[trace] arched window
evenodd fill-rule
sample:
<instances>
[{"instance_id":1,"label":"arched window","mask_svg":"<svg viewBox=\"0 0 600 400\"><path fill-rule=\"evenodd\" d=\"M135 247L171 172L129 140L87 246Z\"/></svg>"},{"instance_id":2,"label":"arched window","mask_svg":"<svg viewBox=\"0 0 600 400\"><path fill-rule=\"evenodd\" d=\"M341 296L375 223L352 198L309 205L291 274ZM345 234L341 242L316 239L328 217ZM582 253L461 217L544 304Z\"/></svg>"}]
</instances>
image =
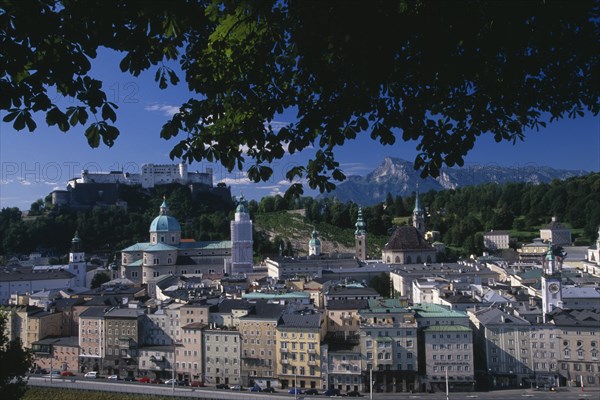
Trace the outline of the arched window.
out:
<instances>
[{"instance_id":1,"label":"arched window","mask_svg":"<svg viewBox=\"0 0 600 400\"><path fill-rule=\"evenodd\" d=\"M431 258L432 257L428 255L427 258L427 263L431 263L432 262Z\"/></svg>"},{"instance_id":2,"label":"arched window","mask_svg":"<svg viewBox=\"0 0 600 400\"><path fill-rule=\"evenodd\" d=\"M406 258L406 262L407 264L411 264L412 262L412 258L411 256L407 256Z\"/></svg>"},{"instance_id":3,"label":"arched window","mask_svg":"<svg viewBox=\"0 0 600 400\"><path fill-rule=\"evenodd\" d=\"M422 261L421 257L419 254L416 259L417 264L418 263L421 263Z\"/></svg>"},{"instance_id":4,"label":"arched window","mask_svg":"<svg viewBox=\"0 0 600 400\"><path fill-rule=\"evenodd\" d=\"M397 256L395 258L395 263L400 263L400 258L401 257Z\"/></svg>"},{"instance_id":5,"label":"arched window","mask_svg":"<svg viewBox=\"0 0 600 400\"><path fill-rule=\"evenodd\" d=\"M386 261L388 263L390 263L390 258L388 255Z\"/></svg>"}]
</instances>

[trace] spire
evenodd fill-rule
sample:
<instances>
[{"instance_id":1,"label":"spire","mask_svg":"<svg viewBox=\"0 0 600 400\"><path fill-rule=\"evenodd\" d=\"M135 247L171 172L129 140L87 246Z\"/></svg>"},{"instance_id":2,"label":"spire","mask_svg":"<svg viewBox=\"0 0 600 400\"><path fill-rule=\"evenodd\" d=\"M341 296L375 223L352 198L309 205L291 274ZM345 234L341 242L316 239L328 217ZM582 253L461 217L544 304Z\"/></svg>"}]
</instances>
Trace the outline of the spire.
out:
<instances>
[{"instance_id":1,"label":"spire","mask_svg":"<svg viewBox=\"0 0 600 400\"><path fill-rule=\"evenodd\" d=\"M366 224L364 221L362 207L359 207L357 221L355 225L356 229L355 234L356 235L366 234Z\"/></svg>"},{"instance_id":2,"label":"spire","mask_svg":"<svg viewBox=\"0 0 600 400\"><path fill-rule=\"evenodd\" d=\"M160 215L168 215L169 211L169 208L166 202L166 198L167 197L163 196L163 201L160 207Z\"/></svg>"},{"instance_id":3,"label":"spire","mask_svg":"<svg viewBox=\"0 0 600 400\"><path fill-rule=\"evenodd\" d=\"M420 204L419 195L419 188L417 183L416 194L414 212L423 212L423 211Z\"/></svg>"}]
</instances>

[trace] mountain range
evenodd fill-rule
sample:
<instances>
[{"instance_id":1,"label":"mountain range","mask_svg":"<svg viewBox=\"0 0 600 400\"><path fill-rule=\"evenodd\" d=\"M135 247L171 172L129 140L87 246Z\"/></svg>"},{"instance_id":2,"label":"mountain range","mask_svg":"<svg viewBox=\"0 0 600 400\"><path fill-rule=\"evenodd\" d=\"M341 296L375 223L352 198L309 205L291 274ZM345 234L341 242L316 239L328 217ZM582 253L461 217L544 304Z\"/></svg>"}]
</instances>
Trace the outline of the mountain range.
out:
<instances>
[{"instance_id":1,"label":"mountain range","mask_svg":"<svg viewBox=\"0 0 600 400\"><path fill-rule=\"evenodd\" d=\"M454 189L462 187L492 183L502 184L510 182L524 182L536 184L547 182L557 179L562 180L576 176L586 175L588 171L555 169L550 167L534 165L527 165L515 167L506 167L493 164L481 165L471 165L458 168L446 168L440 171L439 177L435 178L429 177L424 179L420 177L420 171L414 170L412 162L399 158L385 157L381 164L373 171L363 176L350 176L333 191L325 196L334 197L344 202L351 201L361 205L373 205L385 200L388 192L395 196L407 196L416 191L418 183L419 192L423 193L432 190Z\"/></svg>"}]
</instances>

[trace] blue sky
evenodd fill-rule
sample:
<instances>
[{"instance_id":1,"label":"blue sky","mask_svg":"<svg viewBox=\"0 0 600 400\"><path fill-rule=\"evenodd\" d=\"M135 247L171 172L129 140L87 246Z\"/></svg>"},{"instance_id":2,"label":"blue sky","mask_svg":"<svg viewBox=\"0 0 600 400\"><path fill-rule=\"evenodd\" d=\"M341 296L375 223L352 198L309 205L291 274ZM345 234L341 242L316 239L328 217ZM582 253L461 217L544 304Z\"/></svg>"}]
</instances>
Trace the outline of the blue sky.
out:
<instances>
[{"instance_id":1,"label":"blue sky","mask_svg":"<svg viewBox=\"0 0 600 400\"><path fill-rule=\"evenodd\" d=\"M68 179L78 175L84 167L91 171L124 170L135 173L143 163L175 163L168 156L171 149L177 142L177 138L167 141L159 138L160 128L183 102L193 97L184 83L161 91L153 80L155 69L136 78L120 72L118 65L120 58L118 54L102 50L93 64L93 75L104 82L104 87L109 99L119 105L117 125L122 133L112 148L102 145L94 150L89 147L82 127L78 126L64 134L54 127L47 127L41 117L37 116L38 128L32 134L27 131L15 132L9 123L0 122L0 208L15 206L27 211L30 204L56 188L64 189ZM558 121L537 132L528 132L524 142L496 144L490 134L477 139L475 147L466 158L466 166L488 164L517 167L536 165L567 169L577 169L600 172L600 119L591 115L579 119ZM339 148L336 154L346 175L364 175L377 167L386 155L414 161L416 142L398 142L393 146L383 146L371 140L367 133ZM214 169L214 183L223 182L231 185L233 195L244 194L247 198L259 199L263 196L286 192L287 184L284 175L289 166L305 163L312 153L310 149L300 154L288 155L274 165L275 172L271 181L259 184L248 182L243 173L228 173L219 165L208 163L193 164L187 168L192 171L204 171L208 166ZM66 107L71 100L57 97L58 104ZM279 122L286 122L285 114ZM312 194L307 186L307 194Z\"/></svg>"}]
</instances>

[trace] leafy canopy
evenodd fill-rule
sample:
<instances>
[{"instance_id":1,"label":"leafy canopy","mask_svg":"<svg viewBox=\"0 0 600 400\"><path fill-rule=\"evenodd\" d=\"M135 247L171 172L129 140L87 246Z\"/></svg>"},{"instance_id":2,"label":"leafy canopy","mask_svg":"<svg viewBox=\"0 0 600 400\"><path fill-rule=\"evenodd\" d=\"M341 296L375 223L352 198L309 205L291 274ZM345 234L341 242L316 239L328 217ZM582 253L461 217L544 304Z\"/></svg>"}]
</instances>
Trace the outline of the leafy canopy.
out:
<instances>
[{"instance_id":1,"label":"leafy canopy","mask_svg":"<svg viewBox=\"0 0 600 400\"><path fill-rule=\"evenodd\" d=\"M16 130L36 130L33 113L45 113L46 123L63 131L82 124L90 146L112 145L118 136L116 104L108 101L102 83L90 75L91 62L101 46L123 52L120 68L136 76L151 68L161 89L178 83L182 77L168 65L177 62L192 96L162 128L160 135L166 139L179 137L170 154L189 162L204 160L220 162L229 169L246 169L253 182L270 179L272 172L269 163L291 153L313 148L314 156L305 164L286 171L291 182L306 178L310 187L328 191L346 177L335 157L336 148L361 135L386 144L414 140L419 153L413 165L425 175L437 176L442 165L460 165L480 134L491 134L497 142L523 139L525 130L543 128L548 120L599 113L599 1L591 0L572 2L532 0L523 2L487 1L440 2L417 0L377 1L296 1L212 0L156 2L62 0L6 1L0 11L0 109L7 110L4 121L11 122ZM47 96L49 87L78 100L73 106L60 107ZM293 122L278 130L273 122L285 111L297 113ZM300 183L290 187L290 193L302 193Z\"/></svg>"},{"instance_id":2,"label":"leafy canopy","mask_svg":"<svg viewBox=\"0 0 600 400\"><path fill-rule=\"evenodd\" d=\"M32 365L32 356L29 350L23 348L19 338L10 340L6 333L6 326L9 322L6 312L0 309L0 391L3 400L16 400L22 398L27 389L27 385L26 374Z\"/></svg>"}]
</instances>

